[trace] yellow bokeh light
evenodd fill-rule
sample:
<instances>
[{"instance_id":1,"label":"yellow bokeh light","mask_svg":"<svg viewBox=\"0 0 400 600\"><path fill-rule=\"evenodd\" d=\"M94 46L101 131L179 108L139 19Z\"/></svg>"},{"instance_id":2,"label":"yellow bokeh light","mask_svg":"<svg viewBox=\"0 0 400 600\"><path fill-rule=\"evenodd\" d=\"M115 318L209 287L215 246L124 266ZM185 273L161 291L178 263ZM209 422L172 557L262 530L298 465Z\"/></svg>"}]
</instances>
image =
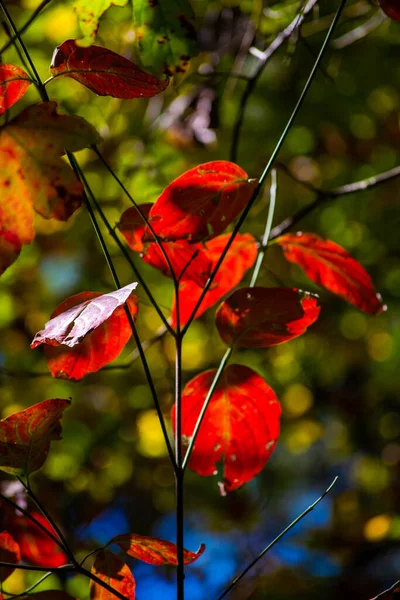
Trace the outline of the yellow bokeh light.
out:
<instances>
[{"instance_id":1,"label":"yellow bokeh light","mask_svg":"<svg viewBox=\"0 0 400 600\"><path fill-rule=\"evenodd\" d=\"M368 352L372 359L378 362L383 362L390 358L392 352L393 346L393 338L387 332L382 331L376 332L368 336Z\"/></svg>"},{"instance_id":2,"label":"yellow bokeh light","mask_svg":"<svg viewBox=\"0 0 400 600\"><path fill-rule=\"evenodd\" d=\"M313 395L309 388L301 384L291 384L281 398L283 409L285 414L290 417L297 417L302 415L310 409L313 403Z\"/></svg>"},{"instance_id":3,"label":"yellow bokeh light","mask_svg":"<svg viewBox=\"0 0 400 600\"><path fill-rule=\"evenodd\" d=\"M364 526L364 537L369 541L375 542L384 539L388 534L390 530L391 526L392 520L390 516L385 514L381 514L374 517L368 520Z\"/></svg>"},{"instance_id":4,"label":"yellow bokeh light","mask_svg":"<svg viewBox=\"0 0 400 600\"><path fill-rule=\"evenodd\" d=\"M146 410L139 414L137 420L138 443L137 444L138 450L142 455L150 457L161 457L166 455L167 451L161 428L159 422L156 410Z\"/></svg>"},{"instance_id":5,"label":"yellow bokeh light","mask_svg":"<svg viewBox=\"0 0 400 600\"><path fill-rule=\"evenodd\" d=\"M320 439L324 433L324 428L318 422L310 420L303 420L292 428L286 437L285 442L289 450L294 454L300 454L307 451L311 445Z\"/></svg>"},{"instance_id":6,"label":"yellow bokeh light","mask_svg":"<svg viewBox=\"0 0 400 600\"><path fill-rule=\"evenodd\" d=\"M46 37L58 43L63 39L75 38L77 33L77 19L75 14L70 5L64 7L60 6L52 10L47 12L43 26ZM62 31L62 38L60 38L60 31Z\"/></svg>"}]
</instances>

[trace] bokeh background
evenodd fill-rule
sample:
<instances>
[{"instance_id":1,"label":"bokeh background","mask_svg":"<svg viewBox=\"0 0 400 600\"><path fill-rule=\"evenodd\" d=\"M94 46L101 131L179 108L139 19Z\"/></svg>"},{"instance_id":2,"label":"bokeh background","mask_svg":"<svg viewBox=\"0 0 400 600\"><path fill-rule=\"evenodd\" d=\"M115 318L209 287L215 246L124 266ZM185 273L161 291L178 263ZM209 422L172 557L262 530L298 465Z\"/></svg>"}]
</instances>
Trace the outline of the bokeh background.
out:
<instances>
[{"instance_id":1,"label":"bokeh background","mask_svg":"<svg viewBox=\"0 0 400 600\"><path fill-rule=\"evenodd\" d=\"M370 599L400 577L400 522L399 507L400 427L399 384L400 330L399 179L378 187L331 201L302 221L298 229L317 233L342 245L367 268L389 309L379 317L368 316L306 280L298 268L285 262L278 247L270 247L259 284L297 286L320 294L322 306L320 318L304 337L268 350L240 350L234 360L255 368L275 390L282 404L282 433L277 447L265 470L251 483L222 499L218 491L218 476L204 479L188 471L185 496L186 546L193 550L203 541L208 547L202 558L188 569L186 583L188 600L215 599L235 575L298 514L316 499L338 474L339 480L329 496L254 568L230 597L234 599ZM154 408L140 362L125 370L104 370L74 384L42 375L48 369L41 349L30 351L29 343L61 300L81 291L111 291L114 287L87 213L83 208L66 225L37 218L37 239L0 278L0 414L1 418L44 399L72 397L72 405L65 415L63 441L54 444L44 467L33 478L38 494L81 554L127 531L175 539L174 480ZM98 97L74 81L61 78L48 86L50 97L58 99L62 111L84 117L103 135L102 152L139 203L154 201L166 185L185 170L208 160L229 158L232 133L245 81L227 76L232 72L252 75L259 61L251 47L263 50L295 16L301 3L254 0L193 0L199 49L188 72L157 98L128 101ZM391 169L399 164L400 68L400 23L388 20L373 2L349 0L333 42L278 160L299 180L326 190ZM248 103L236 161L253 177L259 176L298 97L338 3L322 0L301 28L301 35L290 39L270 61ZM61 41L80 36L71 2L52 1L23 37L41 76L46 80L53 50ZM192 324L184 344L185 382L202 370L216 367L225 349L214 327L214 308ZM76 154L101 205L113 226L130 203L90 150ZM111 8L102 20L96 42L138 62L130 5ZM174 388L174 342L166 335L146 352L168 423ZM132 562L139 600L174 599L175 571ZM307 186L279 170L275 225L315 198ZM167 315L171 309L172 283L133 254L134 260ZM138 327L142 341L153 337L161 324L141 288ZM242 230L261 236L265 224L269 183ZM43 588L62 587L82 600L88 599L88 582L79 575L61 580L53 576ZM23 24L39 3L35 0L6 3L19 26ZM132 273L110 237L104 232L123 285L133 280ZM36 577L18 571L7 581L7 589L17 594ZM11 113L39 99L32 88ZM2 58L4 62L21 64L12 47ZM116 362L120 365L134 349L133 341ZM5 32L0 32L1 46L8 40ZM9 480L1 474L3 490Z\"/></svg>"}]
</instances>

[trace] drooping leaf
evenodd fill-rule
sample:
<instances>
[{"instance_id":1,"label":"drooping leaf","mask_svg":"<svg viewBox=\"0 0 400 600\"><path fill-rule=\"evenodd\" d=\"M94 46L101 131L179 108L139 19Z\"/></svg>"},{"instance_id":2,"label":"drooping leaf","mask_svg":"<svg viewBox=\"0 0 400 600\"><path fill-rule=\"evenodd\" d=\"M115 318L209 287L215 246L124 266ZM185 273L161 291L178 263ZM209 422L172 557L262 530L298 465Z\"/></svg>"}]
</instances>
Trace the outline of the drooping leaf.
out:
<instances>
[{"instance_id":1,"label":"drooping leaf","mask_svg":"<svg viewBox=\"0 0 400 600\"><path fill-rule=\"evenodd\" d=\"M101 16L112 6L124 7L127 3L128 0L74 0L74 9L78 19L79 26L84 37L82 39L76 40L78 45L83 46L88 46L93 43L97 33Z\"/></svg>"},{"instance_id":2,"label":"drooping leaf","mask_svg":"<svg viewBox=\"0 0 400 600\"><path fill-rule=\"evenodd\" d=\"M4 532L0 532L0 562L4 562L16 564L20 563L21 557L21 553L19 545L7 531L2 531ZM4 567L0 566L0 583L4 582L13 572L15 570L11 567Z\"/></svg>"},{"instance_id":3,"label":"drooping leaf","mask_svg":"<svg viewBox=\"0 0 400 600\"><path fill-rule=\"evenodd\" d=\"M36 566L48 566L54 568L67 564L68 560L64 553L54 541L37 525L25 515L15 515L12 519L10 525L13 535L20 546L22 559ZM41 513L35 512L29 513L51 533L56 536L55 530L45 517Z\"/></svg>"},{"instance_id":4,"label":"drooping leaf","mask_svg":"<svg viewBox=\"0 0 400 600\"><path fill-rule=\"evenodd\" d=\"M319 285L338 295L361 310L371 314L378 314L385 309L381 297L376 291L369 275L359 262L354 259L339 245L329 240L325 240L314 234L300 232L296 234L287 234L277 238L276 242L282 246L286 260L300 266L309 278Z\"/></svg>"},{"instance_id":5,"label":"drooping leaf","mask_svg":"<svg viewBox=\"0 0 400 600\"><path fill-rule=\"evenodd\" d=\"M379 4L381 8L389 18L399 21L400 21L400 8L398 0L379 0Z\"/></svg>"},{"instance_id":6,"label":"drooping leaf","mask_svg":"<svg viewBox=\"0 0 400 600\"><path fill-rule=\"evenodd\" d=\"M69 76L100 96L110 96L123 99L142 98L150 98L165 90L169 82L168 78L158 79L142 70L136 65L127 59L108 49L95 45L85 48L76 45L76 40L70 39L58 46L54 52L50 69L53 76Z\"/></svg>"},{"instance_id":7,"label":"drooping leaf","mask_svg":"<svg viewBox=\"0 0 400 600\"><path fill-rule=\"evenodd\" d=\"M5 112L23 97L27 89L31 83L29 77L25 71L19 67L14 65L0 63L0 115L4 114Z\"/></svg>"},{"instance_id":8,"label":"drooping leaf","mask_svg":"<svg viewBox=\"0 0 400 600\"><path fill-rule=\"evenodd\" d=\"M70 400L60 399L51 399L36 404L22 411L13 414L0 421L0 469L8 473L19 476L23 476L38 470L43 464L50 448L51 441L61 439L61 427L60 420L64 411L70 404Z\"/></svg>"},{"instance_id":9,"label":"drooping leaf","mask_svg":"<svg viewBox=\"0 0 400 600\"><path fill-rule=\"evenodd\" d=\"M238 234L231 246L216 276L212 285L201 304L196 314L196 318L200 317L207 309L214 305L226 294L239 284L245 274L254 264L257 256L257 244L252 234ZM204 288L191 281L184 281L179 285L180 321L182 327L186 324ZM203 246L204 251L211 261L213 270L231 234L224 234L206 242ZM176 302L174 298L172 310L172 327L177 327Z\"/></svg>"},{"instance_id":10,"label":"drooping leaf","mask_svg":"<svg viewBox=\"0 0 400 600\"><path fill-rule=\"evenodd\" d=\"M172 3L168 0L134 0L133 5L133 20L142 64L146 67L172 75L185 72L189 65L189 59L197 54L196 32L192 24L193 12L188 0L177 0Z\"/></svg>"},{"instance_id":11,"label":"drooping leaf","mask_svg":"<svg viewBox=\"0 0 400 600\"><path fill-rule=\"evenodd\" d=\"M234 344L238 347L265 347L280 344L302 335L311 324L315 322L318 317L320 309L315 296L300 290L285 288L274 288L254 287L236 290L221 304L216 313L216 326L223 341L228 345Z\"/></svg>"},{"instance_id":12,"label":"drooping leaf","mask_svg":"<svg viewBox=\"0 0 400 600\"><path fill-rule=\"evenodd\" d=\"M152 227L161 240L170 241L181 239L186 239L192 242L204 240L220 234L239 214L247 204L253 194L254 188L247 175L240 167L233 163L226 161L212 161L198 166L186 172L168 185L152 207L149 214ZM145 240L152 240L148 231L145 235Z\"/></svg>"},{"instance_id":13,"label":"drooping leaf","mask_svg":"<svg viewBox=\"0 0 400 600\"><path fill-rule=\"evenodd\" d=\"M206 412L189 460L189 465L198 475L209 476L217 473L217 463L223 462L223 481L219 484L222 495L236 489L253 478L262 470L276 445L279 434L280 405L273 391L255 371L242 365L230 365L224 371L212 397ZM187 441L191 437L208 391L215 376L217 370L209 370L198 375L187 384L182 395L182 435ZM175 405L172 410L173 427L175 432Z\"/></svg>"},{"instance_id":14,"label":"drooping leaf","mask_svg":"<svg viewBox=\"0 0 400 600\"><path fill-rule=\"evenodd\" d=\"M51 319L46 325L45 329L37 333L31 345L32 349L41 344L46 344L45 353L48 365L53 377L78 380L89 373L97 371L110 362L117 358L131 337L132 330L123 305L125 301L134 320L138 314L138 300L136 296L130 296L137 284L133 283L108 294L103 294L92 292L83 292L69 298L60 304L52 314Z\"/></svg>"},{"instance_id":15,"label":"drooping leaf","mask_svg":"<svg viewBox=\"0 0 400 600\"><path fill-rule=\"evenodd\" d=\"M135 596L135 581L130 569L119 557L107 550L102 550L96 554L96 558L91 570L91 572L114 589L124 595L127 600L134 600ZM92 580L90 582L90 600L114 600L115 596L97 583Z\"/></svg>"},{"instance_id":16,"label":"drooping leaf","mask_svg":"<svg viewBox=\"0 0 400 600\"><path fill-rule=\"evenodd\" d=\"M46 102L29 107L16 118L0 130L0 265L3 272L17 257L22 245L31 243L34 238L34 211L47 219L53 218L65 221L80 207L82 200L82 186L71 169L60 157L64 150L75 151L97 142L99 138L94 128L82 118L58 114L56 102Z\"/></svg>"},{"instance_id":17,"label":"drooping leaf","mask_svg":"<svg viewBox=\"0 0 400 600\"><path fill-rule=\"evenodd\" d=\"M151 537L143 536L136 534L125 534L114 537L108 544L115 543L125 552L130 556L147 563L155 565L163 565L168 564L173 565L177 565L177 549L176 544L170 542L162 539ZM203 553L206 545L202 544L197 552L192 552L184 549L184 564L190 564L196 561Z\"/></svg>"}]
</instances>

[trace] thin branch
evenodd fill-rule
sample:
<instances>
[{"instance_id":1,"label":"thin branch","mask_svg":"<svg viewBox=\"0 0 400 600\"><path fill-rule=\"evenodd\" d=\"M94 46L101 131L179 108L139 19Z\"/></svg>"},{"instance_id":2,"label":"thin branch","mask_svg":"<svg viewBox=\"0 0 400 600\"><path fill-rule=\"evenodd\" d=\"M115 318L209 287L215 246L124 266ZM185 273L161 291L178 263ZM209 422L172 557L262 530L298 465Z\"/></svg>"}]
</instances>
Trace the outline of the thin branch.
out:
<instances>
[{"instance_id":1,"label":"thin branch","mask_svg":"<svg viewBox=\"0 0 400 600\"><path fill-rule=\"evenodd\" d=\"M257 256L256 262L249 287L255 287L261 267L267 251L268 243L271 231L272 223L275 209L277 192L277 173L275 168L271 172L271 183L270 192L269 207L265 229Z\"/></svg>"},{"instance_id":2,"label":"thin branch","mask_svg":"<svg viewBox=\"0 0 400 600\"><path fill-rule=\"evenodd\" d=\"M222 600L240 581L253 567L266 553L300 521L310 512L315 508L320 501L324 499L327 494L332 490L338 479L336 476L330 485L320 497L287 526L276 538L261 551L258 555L231 583L218 598L217 600Z\"/></svg>"},{"instance_id":3,"label":"thin branch","mask_svg":"<svg viewBox=\"0 0 400 600\"><path fill-rule=\"evenodd\" d=\"M370 600L377 600L384 597L390 592L395 591L398 586L400 586L400 580L399 580L393 584L389 589L385 590L372 599Z\"/></svg>"},{"instance_id":4,"label":"thin branch","mask_svg":"<svg viewBox=\"0 0 400 600\"><path fill-rule=\"evenodd\" d=\"M25 570L34 571L48 571L53 573L58 571L62 571L62 570L66 571L70 570L71 571L75 570L76 566L72 564L68 564L57 567L41 566L27 565L10 563L6 562L0 562L0 567Z\"/></svg>"},{"instance_id":5,"label":"thin branch","mask_svg":"<svg viewBox=\"0 0 400 600\"><path fill-rule=\"evenodd\" d=\"M33 584L28 588L22 592L17 594L9 592L3 589L2 592L7 596L9 596L15 599L17 598L24 597L39 586L40 584L53 574L51 571L49 571Z\"/></svg>"},{"instance_id":6,"label":"thin branch","mask_svg":"<svg viewBox=\"0 0 400 600\"><path fill-rule=\"evenodd\" d=\"M0 55L4 53L8 48L18 40L21 36L30 26L34 22L36 18L48 4L50 4L51 0L43 0L33 12L32 14L22 27L20 28L0 50Z\"/></svg>"}]
</instances>

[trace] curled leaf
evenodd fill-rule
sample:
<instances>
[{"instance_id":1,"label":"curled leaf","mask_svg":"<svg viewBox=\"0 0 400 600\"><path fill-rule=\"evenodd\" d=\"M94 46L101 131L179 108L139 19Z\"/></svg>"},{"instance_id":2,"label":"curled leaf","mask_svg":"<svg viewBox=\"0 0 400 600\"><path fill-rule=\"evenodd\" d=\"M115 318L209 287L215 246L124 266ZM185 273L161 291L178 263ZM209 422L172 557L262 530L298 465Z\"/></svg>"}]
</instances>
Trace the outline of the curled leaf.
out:
<instances>
[{"instance_id":1,"label":"curled leaf","mask_svg":"<svg viewBox=\"0 0 400 600\"><path fill-rule=\"evenodd\" d=\"M4 114L5 112L23 97L28 87L32 83L26 72L19 67L14 65L0 63L0 115Z\"/></svg>"},{"instance_id":2,"label":"curled leaf","mask_svg":"<svg viewBox=\"0 0 400 600\"><path fill-rule=\"evenodd\" d=\"M96 576L115 590L121 593L128 600L135 600L135 589L136 585L131 571L127 565L116 555L106 550L102 550L96 554L96 558L91 570L92 574ZM112 600L115 596L92 579L90 582L90 600Z\"/></svg>"},{"instance_id":3,"label":"curled leaf","mask_svg":"<svg viewBox=\"0 0 400 600\"><path fill-rule=\"evenodd\" d=\"M0 532L0 562L4 562L16 564L20 563L21 557L21 553L19 545L7 531L2 531L4 532ZM0 566L0 584L6 580L13 572L15 570L11 567L4 567Z\"/></svg>"},{"instance_id":4,"label":"curled leaf","mask_svg":"<svg viewBox=\"0 0 400 600\"><path fill-rule=\"evenodd\" d=\"M280 344L302 335L311 324L315 322L318 317L320 309L318 306L316 297L296 289L256 287L252 288L243 288L235 291L221 304L216 313L216 326L223 341L228 345L235 345L239 347L265 347Z\"/></svg>"},{"instance_id":5,"label":"curled leaf","mask_svg":"<svg viewBox=\"0 0 400 600\"><path fill-rule=\"evenodd\" d=\"M232 491L251 480L262 470L276 445L279 434L280 405L273 391L255 371L242 365L230 365L225 370L211 398L189 460L189 467L201 476L208 476L217 474L217 465L221 460L223 464L223 480L219 487L222 494ZM187 384L182 394L182 436L187 439L191 437L209 389L217 370L209 370L198 375ZM173 427L175 432L175 406L172 410Z\"/></svg>"},{"instance_id":6,"label":"curled leaf","mask_svg":"<svg viewBox=\"0 0 400 600\"><path fill-rule=\"evenodd\" d=\"M162 539L151 537L143 536L136 534L125 534L114 537L109 543L116 543L120 548L130 556L147 563L155 565L162 565L164 564L177 565L177 549L176 544L170 542ZM202 544L197 552L192 552L184 549L184 564L190 564L196 561L203 553L206 545Z\"/></svg>"},{"instance_id":7,"label":"curled leaf","mask_svg":"<svg viewBox=\"0 0 400 600\"><path fill-rule=\"evenodd\" d=\"M69 76L100 96L110 96L123 99L142 98L150 98L165 90L169 82L168 78L160 80L142 70L136 65L122 56L108 49L99 46L81 47L76 45L76 40L70 39L65 41L55 49L51 63L50 70L53 76Z\"/></svg>"}]
</instances>

